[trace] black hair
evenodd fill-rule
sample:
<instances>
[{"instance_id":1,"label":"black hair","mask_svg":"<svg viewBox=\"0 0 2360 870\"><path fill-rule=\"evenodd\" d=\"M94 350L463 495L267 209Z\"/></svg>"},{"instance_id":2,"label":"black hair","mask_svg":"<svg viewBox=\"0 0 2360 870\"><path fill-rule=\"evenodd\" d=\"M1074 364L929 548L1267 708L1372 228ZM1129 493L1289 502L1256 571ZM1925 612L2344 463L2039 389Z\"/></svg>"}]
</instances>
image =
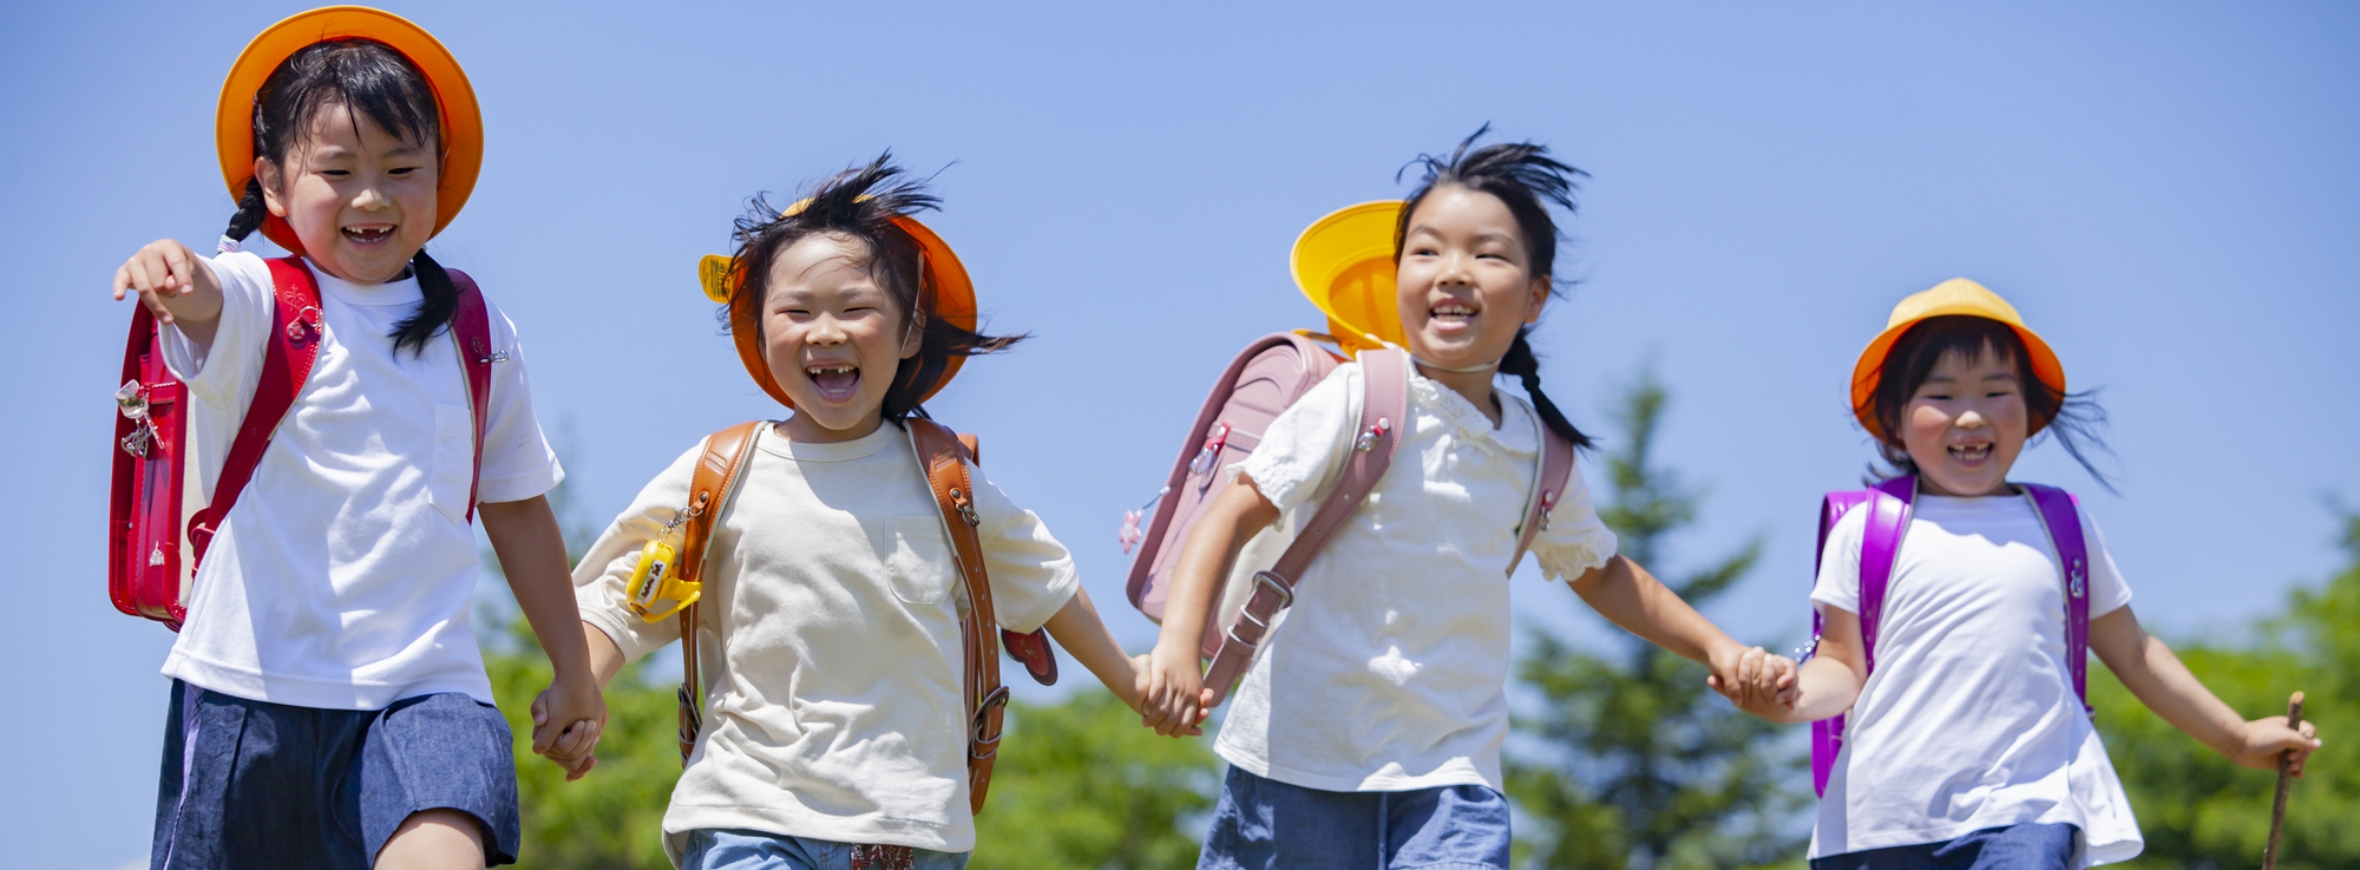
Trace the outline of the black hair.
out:
<instances>
[{"instance_id":1,"label":"black hair","mask_svg":"<svg viewBox=\"0 0 2360 870\"><path fill-rule=\"evenodd\" d=\"M438 160L442 158L439 107L429 82L408 58L383 43L358 37L314 43L295 52L273 70L256 93L252 119L253 154L283 168L321 112L336 105L347 108L356 126L364 116L399 139L427 144ZM416 313L398 323L392 335L396 349L422 353L425 343L449 323L457 310L458 293L446 271L421 249L411 263L424 297ZM267 214L260 178L251 178L223 235L233 241L242 241L262 226Z\"/></svg>"},{"instance_id":2,"label":"black hair","mask_svg":"<svg viewBox=\"0 0 2360 870\"><path fill-rule=\"evenodd\" d=\"M2108 450L2098 432L2108 418L2095 399L2095 390L2063 394L2038 378L2032 368L2032 357L2020 334L2002 321L1971 315L1943 315L1925 319L1910 327L1892 346L1882 364L1877 386L1859 412L1876 420L1886 435L1878 440L1880 455L1891 471L1870 470L1881 479L1919 475L1920 469L1903 445L1901 434L1906 406L1943 358L1954 353L1972 364L1992 353L2014 366L2030 419L2049 421L2037 437L2052 436L2101 486L2114 493L2112 481L2094 465L2085 448Z\"/></svg>"},{"instance_id":3,"label":"black hair","mask_svg":"<svg viewBox=\"0 0 2360 870\"><path fill-rule=\"evenodd\" d=\"M1448 185L1491 195L1503 203L1515 219L1529 258L1528 273L1551 280L1551 294L1560 296L1553 270L1560 232L1547 207L1552 202L1570 214L1576 211L1577 179L1588 174L1548 156L1548 147L1529 142L1495 144L1471 150L1475 141L1490 131L1487 123L1459 144L1447 159L1423 153L1402 170L1421 166L1424 178L1402 207L1394 236L1394 259L1398 265L1415 210L1430 193ZM1575 427L1541 390L1538 358L1528 339L1532 325L1521 326L1505 356L1500 360L1497 374L1517 376L1545 425L1578 448L1590 448L1594 441Z\"/></svg>"},{"instance_id":4,"label":"black hair","mask_svg":"<svg viewBox=\"0 0 2360 870\"><path fill-rule=\"evenodd\" d=\"M760 335L771 267L780 254L804 238L825 234L856 242L866 251L868 275L897 303L903 329L922 314L921 348L915 358L901 362L883 404L883 418L897 422L914 412L924 416L920 403L942 377L951 359L1006 350L1028 335L990 336L952 324L947 318L930 315L936 306L936 275L923 267L921 244L893 219L940 207L940 199L925 190L925 183L893 165L889 149L865 166L850 167L820 182L791 214L779 211L760 195L751 201L748 213L736 221L734 238L738 245L730 269L742 282L718 315L731 330L751 326Z\"/></svg>"}]
</instances>

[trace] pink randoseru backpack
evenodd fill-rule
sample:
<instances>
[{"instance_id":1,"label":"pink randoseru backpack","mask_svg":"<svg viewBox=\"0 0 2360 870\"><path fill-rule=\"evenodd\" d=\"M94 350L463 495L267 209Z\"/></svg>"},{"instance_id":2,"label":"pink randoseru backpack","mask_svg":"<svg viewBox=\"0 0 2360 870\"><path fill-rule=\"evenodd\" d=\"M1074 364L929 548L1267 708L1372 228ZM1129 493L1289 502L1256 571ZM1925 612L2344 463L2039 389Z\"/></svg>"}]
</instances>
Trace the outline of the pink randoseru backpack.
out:
<instances>
[{"instance_id":1,"label":"pink randoseru backpack","mask_svg":"<svg viewBox=\"0 0 2360 870\"><path fill-rule=\"evenodd\" d=\"M1864 663L1872 673L1881 615L1900 547L1912 515L1917 478L1906 476L1886 480L1867 490L1828 491L1823 498L1815 556L1822 556L1831 530L1847 512L1867 509L1860 566L1860 614ZM2062 490L2039 484L2015 484L2024 490L2049 536L2062 568L2067 612L2066 652L2073 688L2087 710L2086 672L2088 635L2087 552L2074 497ZM1842 714L1812 724L1812 762L1815 793L1823 796L1844 740L1846 717ZM1824 620L1815 606L1812 642L1804 658L1815 652ZM1815 559L1814 572L1823 559Z\"/></svg>"},{"instance_id":2,"label":"pink randoseru backpack","mask_svg":"<svg viewBox=\"0 0 2360 870\"><path fill-rule=\"evenodd\" d=\"M1225 477L1223 470L1252 453L1271 421L1332 372L1342 360L1303 335L1283 332L1254 341L1231 362L1203 404L1161 492L1150 502L1153 518L1143 533L1127 524L1123 543L1141 543L1127 581L1128 598L1151 620L1161 624L1172 571L1195 524ZM1391 348L1361 352L1364 394L1352 453L1334 486L1270 568L1254 573L1252 591L1233 609L1218 598L1199 651L1211 661L1204 681L1218 705L1245 670L1279 612L1290 604L1303 570L1372 491L1390 465L1399 444L1397 429L1407 421L1410 360L1406 353ZM1573 446L1545 428L1538 485L1525 512L1511 574L1570 480L1574 462Z\"/></svg>"}]
</instances>

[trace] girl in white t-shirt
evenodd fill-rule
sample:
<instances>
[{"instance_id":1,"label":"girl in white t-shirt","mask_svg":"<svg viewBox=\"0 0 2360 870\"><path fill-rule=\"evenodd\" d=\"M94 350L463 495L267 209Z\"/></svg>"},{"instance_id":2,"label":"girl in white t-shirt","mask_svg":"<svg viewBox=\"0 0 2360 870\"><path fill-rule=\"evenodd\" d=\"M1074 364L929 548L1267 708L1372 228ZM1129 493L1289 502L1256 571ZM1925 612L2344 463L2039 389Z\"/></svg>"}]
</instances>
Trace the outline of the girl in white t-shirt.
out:
<instances>
[{"instance_id":1,"label":"girl in white t-shirt","mask_svg":"<svg viewBox=\"0 0 2360 870\"><path fill-rule=\"evenodd\" d=\"M970 810L960 608L964 607L953 547L904 423L964 357L1005 349L1018 338L984 336L952 321L974 310L954 257L909 216L938 202L882 158L828 179L806 200L780 214L759 201L738 227L728 319L750 375L793 414L755 432L736 494L717 518L707 546L698 643L707 667L704 722L663 822L667 851L686 870L838 870L963 867L976 837ZM999 627L1022 633L1042 628L1135 709L1137 667L1116 645L1079 585L1071 558L1035 515L1019 507L973 466L974 519ZM659 539L688 498L701 443L658 474L594 545L575 571L580 616L598 678L609 680L623 664L681 638L679 620L646 621L629 609L627 584L644 544Z\"/></svg>"},{"instance_id":2,"label":"girl in white t-shirt","mask_svg":"<svg viewBox=\"0 0 2360 870\"><path fill-rule=\"evenodd\" d=\"M1214 747L1231 765L1198 866L1206 868L1506 867L1511 843L1499 752L1510 725L1505 692L1512 624L1507 569L1538 469L1544 426L1576 445L1589 443L1543 395L1527 333L1551 295L1557 232L1548 204L1572 210L1572 170L1530 143L1472 148L1472 136L1447 159L1425 158L1426 179L1404 204L1390 236L1356 241L1355 249L1392 247L1397 273L1399 326L1415 364L1396 457L1369 497L1315 558L1246 674ZM1181 733L1201 722L1211 691L1201 685L1198 644L1218 590L1248 539L1322 497L1351 453L1362 371L1348 362L1276 418L1200 519L1178 562L1148 680L1146 723L1164 734ZM1577 474L1530 549L1548 578L1562 580L1606 618L1684 657L1708 663L1720 687L1747 652L1616 549L1615 537L1600 521ZM1492 387L1499 374L1518 375L1531 402Z\"/></svg>"},{"instance_id":3,"label":"girl in white t-shirt","mask_svg":"<svg viewBox=\"0 0 2360 870\"><path fill-rule=\"evenodd\" d=\"M117 271L115 297L134 291L162 324L161 353L193 399L189 435L208 499L262 378L277 307L272 266L237 244L258 228L296 255L288 279L316 282L319 306L285 328L309 332L315 358L303 386L201 560L164 673L174 681L153 850L153 867L477 867L514 862L520 834L510 730L497 710L470 621L479 557L470 519L475 511L556 672L533 746L567 757L586 750L606 714L568 607L565 549L544 494L563 476L535 418L515 327L488 302L490 381L479 455L468 381L452 330L461 292L423 247L462 205L480 157L479 119L463 74L435 40L410 22L374 10L337 6L296 15L257 38L232 71L223 102L247 99L221 141L241 201L215 257L207 261L171 239L147 244Z\"/></svg>"},{"instance_id":4,"label":"girl in white t-shirt","mask_svg":"<svg viewBox=\"0 0 2360 870\"><path fill-rule=\"evenodd\" d=\"M2057 358L2004 300L1972 281L1958 278L1904 300L1855 368L1855 413L1897 475L1915 477L1914 507L1890 572L1870 670L1863 653L1860 574L1867 510L1852 510L1830 530L1812 597L1826 622L1814 656L1796 672L1782 658L1743 667L1754 688L1744 705L1774 721L1808 722L1849 712L1844 744L1825 787L1810 852L1813 870L1885 868L2075 868L2130 859L2143 845L2130 806L2070 678L2065 584L2040 514L2006 475L2031 436L2046 428L2079 461L2097 409L2068 392ZM2318 743L2308 722L2299 735L2279 716L2247 721L2208 691L2162 643L2141 630L2101 530L2079 510L2088 563L2088 646L2144 704L2175 726L2245 767L2269 768L2290 751L2296 776Z\"/></svg>"}]
</instances>

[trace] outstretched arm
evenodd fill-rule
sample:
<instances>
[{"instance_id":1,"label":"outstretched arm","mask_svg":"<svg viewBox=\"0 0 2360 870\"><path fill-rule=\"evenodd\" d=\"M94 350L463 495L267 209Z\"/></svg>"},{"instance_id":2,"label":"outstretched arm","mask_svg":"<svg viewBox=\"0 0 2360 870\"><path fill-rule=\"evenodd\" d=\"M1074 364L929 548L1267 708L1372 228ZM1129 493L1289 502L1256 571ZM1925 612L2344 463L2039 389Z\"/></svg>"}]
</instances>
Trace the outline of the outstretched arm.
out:
<instances>
[{"instance_id":1,"label":"outstretched arm","mask_svg":"<svg viewBox=\"0 0 2360 870\"><path fill-rule=\"evenodd\" d=\"M1242 546L1257 533L1278 520L1281 511L1260 493L1250 478L1240 473L1225 485L1199 517L1174 567L1158 642L1150 655L1144 694L1143 723L1165 736L1201 734L1198 725L1209 715L1210 693L1202 684L1200 644L1216 598Z\"/></svg>"},{"instance_id":2,"label":"outstretched arm","mask_svg":"<svg viewBox=\"0 0 2360 870\"><path fill-rule=\"evenodd\" d=\"M136 252L115 272L112 287L116 301L135 294L160 323L172 325L200 349L210 349L223 306L222 289L209 264L184 245L169 239L150 243Z\"/></svg>"},{"instance_id":3,"label":"outstretched arm","mask_svg":"<svg viewBox=\"0 0 2360 870\"><path fill-rule=\"evenodd\" d=\"M2300 734L2287 727L2285 715L2246 720L2206 688L2162 642L2145 632L2128 605L2090 621L2090 647L2115 675L2147 707L2175 727L2238 764L2250 768L2274 768L2282 754L2292 751L2290 772L2300 778L2307 756L2321 745L2310 722L2302 723Z\"/></svg>"},{"instance_id":4,"label":"outstretched arm","mask_svg":"<svg viewBox=\"0 0 2360 870\"><path fill-rule=\"evenodd\" d=\"M577 759L587 757L607 716L598 679L593 671L573 592L562 536L545 495L519 501L480 503L477 508L486 532L520 607L552 665L554 677L545 705L538 703L532 746L536 753L547 754L579 775Z\"/></svg>"},{"instance_id":5,"label":"outstretched arm","mask_svg":"<svg viewBox=\"0 0 2360 870\"><path fill-rule=\"evenodd\" d=\"M1140 667L1144 665L1147 657L1132 658L1125 653L1102 621L1085 589L1077 588L1073 596L1044 625L1051 636L1135 712L1141 709Z\"/></svg>"},{"instance_id":6,"label":"outstretched arm","mask_svg":"<svg viewBox=\"0 0 2360 870\"><path fill-rule=\"evenodd\" d=\"M1708 684L1741 706L1748 706L1747 694L1758 690L1758 675L1786 661L1757 647L1749 648L1732 639L1635 562L1617 554L1600 567L1591 568L1571 582L1573 588L1593 609L1615 624L1668 651L1706 665L1711 672ZM1791 686L1791 674L1782 681Z\"/></svg>"}]
</instances>

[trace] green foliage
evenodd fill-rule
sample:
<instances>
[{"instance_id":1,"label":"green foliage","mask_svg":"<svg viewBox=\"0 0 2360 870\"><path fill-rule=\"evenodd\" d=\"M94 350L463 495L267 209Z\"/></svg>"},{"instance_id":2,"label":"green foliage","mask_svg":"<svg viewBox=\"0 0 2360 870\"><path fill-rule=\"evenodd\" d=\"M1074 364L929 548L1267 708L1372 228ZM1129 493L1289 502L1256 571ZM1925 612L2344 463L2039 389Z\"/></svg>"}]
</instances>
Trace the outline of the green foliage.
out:
<instances>
[{"instance_id":1,"label":"green foliage","mask_svg":"<svg viewBox=\"0 0 2360 870\"><path fill-rule=\"evenodd\" d=\"M2249 718L2284 713L2289 691L2306 690L2305 719L2317 723L2325 747L2309 761L2305 779L2294 782L2278 866L2290 870L2360 867L2360 796L2360 756L2341 746L2360 733L2360 614L2360 514L2347 514L2345 547L2352 563L2323 588L2298 590L2290 596L2288 612L2258 625L2260 641L2245 649L2217 644L2189 644L2175 652L2210 689ZM2242 769L2155 717L2102 667L2091 674L2091 699L2107 750L2124 782L2147 843L2144 855L2125 866L2137 868L2237 868L2258 866L2266 839L2275 778L2271 772Z\"/></svg>"},{"instance_id":2,"label":"green foliage","mask_svg":"<svg viewBox=\"0 0 2360 870\"><path fill-rule=\"evenodd\" d=\"M978 845L969 865L977 870L1139 870L1194 867L1199 850L1196 819L1209 811L1218 789L1218 762L1199 739L1166 739L1139 725L1138 717L1110 693L1086 685L1064 702L1056 705L1011 704L1009 731L1001 747L985 811L977 817Z\"/></svg>"},{"instance_id":3,"label":"green foliage","mask_svg":"<svg viewBox=\"0 0 2360 870\"><path fill-rule=\"evenodd\" d=\"M561 868L589 870L667 870L672 866L661 845L661 821L681 768L676 739L676 675L652 685L644 677L645 660L625 667L604 694L610 717L598 750L598 764L585 778L568 783L560 766L531 754L529 704L551 681L550 665L520 618L507 623L511 641L503 651L487 650L486 663L499 704L514 731L523 831L519 868Z\"/></svg>"},{"instance_id":4,"label":"green foliage","mask_svg":"<svg viewBox=\"0 0 2360 870\"><path fill-rule=\"evenodd\" d=\"M1535 627L1534 650L1519 663L1519 674L1545 701L1541 714L1516 721L1516 729L1545 750L1517 753L1508 758L1508 790L1522 811L1542 828L1527 857L1533 865L1552 868L1724 868L1767 864L1799 853L1802 843L1777 829L1803 799L1779 787L1796 781L1800 760L1776 739L1777 727L1739 711L1705 686L1706 669L1632 636L1621 657L1597 656ZM1642 565L1659 564L1665 536L1694 522L1697 496L1670 471L1653 464L1651 451L1667 394L1651 373L1644 373L1627 391L1619 417L1625 435L1607 461L1614 501L1600 515L1619 536L1621 553ZM1750 572L1762 550L1758 538L1702 570L1666 584L1693 605L1701 606Z\"/></svg>"}]
</instances>

